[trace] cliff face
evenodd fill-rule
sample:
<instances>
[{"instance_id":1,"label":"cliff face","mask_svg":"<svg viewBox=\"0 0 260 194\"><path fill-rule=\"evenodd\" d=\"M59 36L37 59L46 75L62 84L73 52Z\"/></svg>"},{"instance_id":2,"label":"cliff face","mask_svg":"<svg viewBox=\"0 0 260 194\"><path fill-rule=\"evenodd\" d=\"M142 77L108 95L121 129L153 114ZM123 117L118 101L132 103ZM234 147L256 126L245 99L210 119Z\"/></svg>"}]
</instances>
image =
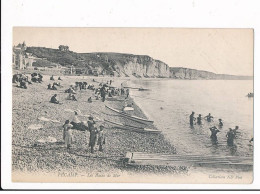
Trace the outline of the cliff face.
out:
<instances>
[{"instance_id":1,"label":"cliff face","mask_svg":"<svg viewBox=\"0 0 260 194\"><path fill-rule=\"evenodd\" d=\"M189 79L193 80L200 79L237 79L253 79L253 77L249 76L238 76L222 74L216 74L211 72L198 70L186 68L178 67L170 67L170 78L179 79Z\"/></svg>"},{"instance_id":2,"label":"cliff face","mask_svg":"<svg viewBox=\"0 0 260 194\"><path fill-rule=\"evenodd\" d=\"M160 61L155 60L149 57L139 56L133 56L130 61L128 60L123 63L116 63L115 68L119 76L126 76L145 77L169 77L170 73L168 65Z\"/></svg>"},{"instance_id":3,"label":"cliff face","mask_svg":"<svg viewBox=\"0 0 260 194\"><path fill-rule=\"evenodd\" d=\"M36 56L40 58L45 58L51 63L57 63L61 65L67 67L71 67L73 64L73 67L81 69L93 70L100 74L107 75L122 76L133 77L131 76L140 77L169 77L170 73L168 65L160 61L145 55L138 55L118 53L107 53L103 52L95 53L77 53L70 51L61 51L57 49L53 49L41 47L28 47L27 52L31 53Z\"/></svg>"},{"instance_id":4,"label":"cliff face","mask_svg":"<svg viewBox=\"0 0 260 194\"><path fill-rule=\"evenodd\" d=\"M118 53L108 53L104 52L94 53L76 53L72 51L62 51L58 49L54 49L42 47L27 47L26 52L30 53L34 56L41 58L45 58L45 64L40 61L35 63L35 66L49 66L54 63L55 64L59 64L65 67L71 68L72 66L79 71L74 72L81 72L78 74L101 75L110 75L124 77L139 77L137 78L145 77L158 78L189 79L252 79L252 77L246 76L236 76L220 74L216 74L211 72L185 68L179 67L170 67L162 61L156 60L148 56L144 55L138 55Z\"/></svg>"}]
</instances>

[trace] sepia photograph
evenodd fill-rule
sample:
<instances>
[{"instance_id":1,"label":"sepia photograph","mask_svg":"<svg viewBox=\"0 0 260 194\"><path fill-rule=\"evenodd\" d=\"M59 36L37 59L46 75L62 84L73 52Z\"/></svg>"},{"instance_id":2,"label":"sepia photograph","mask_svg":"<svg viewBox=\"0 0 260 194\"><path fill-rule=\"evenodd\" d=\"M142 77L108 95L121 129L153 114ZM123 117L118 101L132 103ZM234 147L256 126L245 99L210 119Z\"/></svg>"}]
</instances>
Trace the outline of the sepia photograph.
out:
<instances>
[{"instance_id":1,"label":"sepia photograph","mask_svg":"<svg viewBox=\"0 0 260 194\"><path fill-rule=\"evenodd\" d=\"M254 140L253 109L254 103L253 72L254 33L253 29L183 28L111 28L13 27L12 68L12 182L33 182L108 183L220 183L251 184L253 180Z\"/></svg>"}]
</instances>

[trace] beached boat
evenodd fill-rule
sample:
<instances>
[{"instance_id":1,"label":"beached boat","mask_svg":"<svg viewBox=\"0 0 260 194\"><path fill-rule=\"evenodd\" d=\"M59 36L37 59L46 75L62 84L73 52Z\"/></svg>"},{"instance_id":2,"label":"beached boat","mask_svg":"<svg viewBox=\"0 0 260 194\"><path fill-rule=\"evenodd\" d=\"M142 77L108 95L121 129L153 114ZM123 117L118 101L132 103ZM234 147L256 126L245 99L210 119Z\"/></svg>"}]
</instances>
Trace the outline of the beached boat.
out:
<instances>
[{"instance_id":1,"label":"beached boat","mask_svg":"<svg viewBox=\"0 0 260 194\"><path fill-rule=\"evenodd\" d=\"M152 124L153 122L153 121L146 119L134 116L132 116L122 111L120 111L111 107L110 107L106 105L105 107L121 115L121 116L134 121L141 123L148 124Z\"/></svg>"},{"instance_id":2,"label":"beached boat","mask_svg":"<svg viewBox=\"0 0 260 194\"><path fill-rule=\"evenodd\" d=\"M145 128L139 127L128 125L124 125L124 124L111 121L104 119L104 121L110 124L112 124L116 127L115 128L125 129L123 130L128 130L141 133L161 133L161 131L154 129Z\"/></svg>"},{"instance_id":3,"label":"beached boat","mask_svg":"<svg viewBox=\"0 0 260 194\"><path fill-rule=\"evenodd\" d=\"M125 156L125 157L122 158L124 165L151 165L158 166L162 165L169 166L193 166L202 167L200 166L216 167L220 166L221 167L235 166L235 168L252 168L253 164L253 162L252 158L248 157L230 156L216 156L190 155L168 154L151 153L139 152L127 152Z\"/></svg>"}]
</instances>

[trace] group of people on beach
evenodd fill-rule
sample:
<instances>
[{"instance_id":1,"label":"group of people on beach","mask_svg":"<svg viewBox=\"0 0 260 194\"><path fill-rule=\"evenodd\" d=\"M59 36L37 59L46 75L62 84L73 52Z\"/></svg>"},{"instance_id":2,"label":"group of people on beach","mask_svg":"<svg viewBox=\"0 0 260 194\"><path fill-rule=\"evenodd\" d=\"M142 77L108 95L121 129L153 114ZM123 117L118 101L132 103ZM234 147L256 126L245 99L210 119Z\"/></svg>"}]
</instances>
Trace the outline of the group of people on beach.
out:
<instances>
[{"instance_id":1,"label":"group of people on beach","mask_svg":"<svg viewBox=\"0 0 260 194\"><path fill-rule=\"evenodd\" d=\"M74 117L71 122L68 120L66 120L64 125L63 126L63 139L68 150L69 148L70 150L73 140L73 135L72 130L88 131L90 133L88 146L90 147L90 152L93 153L94 153L95 146L98 145L99 146L98 150L102 152L103 150L103 146L105 143L104 125L99 125L99 130L95 122L93 116L89 116L88 119L87 123L83 121L83 122L80 121L78 117L78 113L77 111L73 112L75 113Z\"/></svg>"},{"instance_id":2,"label":"group of people on beach","mask_svg":"<svg viewBox=\"0 0 260 194\"><path fill-rule=\"evenodd\" d=\"M190 125L192 128L195 124L202 125L202 120L204 119L209 123L213 121L214 117L210 113L204 117L203 118L201 114L200 113L196 119L195 114L195 112L192 112L189 118L190 122ZM218 119L218 127L214 126L210 127L209 129L211 133L211 135L210 137L212 141L216 143L217 141L217 135L223 127L224 125L222 119ZM226 135L227 140L227 144L230 146L233 146L234 144L234 139L238 138L237 137L237 132L239 128L239 126L235 126L235 128L234 129L230 128ZM248 142L252 142L253 141L253 137L252 139Z\"/></svg>"},{"instance_id":3,"label":"group of people on beach","mask_svg":"<svg viewBox=\"0 0 260 194\"><path fill-rule=\"evenodd\" d=\"M31 81L29 81L29 76L26 75L21 73L18 73L14 74L12 79L12 83L18 83L17 87L25 89L27 89L27 84L32 84L32 82L41 83L43 78L42 74L38 73L32 73L31 76Z\"/></svg>"},{"instance_id":4,"label":"group of people on beach","mask_svg":"<svg viewBox=\"0 0 260 194\"><path fill-rule=\"evenodd\" d=\"M115 96L119 96L126 95L125 99L127 99L129 96L130 91L127 89L125 90L122 86L121 88L117 88L111 85L112 81L113 80L111 80L104 83L99 83L98 87L96 87L92 84L88 84L87 82L75 82L75 85L70 85L70 87L64 91L66 92L64 93L69 93L69 96L65 99L70 100L77 101L77 99L75 95L76 93L76 91L86 89L94 91L95 99L97 100L101 99L103 103L104 101L105 103L106 97L111 98L113 98ZM47 89L53 90L57 90L56 86L61 86L60 83L61 82L55 82L51 85L52 84L49 84ZM57 94L54 94L51 98L50 102L53 103L57 104L61 104L57 99ZM92 97L89 97L87 101L90 103L94 102L93 101ZM50 80L55 80L53 75L52 77L51 75ZM94 82L98 82L97 81L93 79Z\"/></svg>"},{"instance_id":5,"label":"group of people on beach","mask_svg":"<svg viewBox=\"0 0 260 194\"><path fill-rule=\"evenodd\" d=\"M79 115L76 110L74 117L70 122L70 120L66 120L63 126L63 139L67 148L70 149L73 141L73 135L72 131L75 130L84 131L88 131L90 135L88 144L90 148L90 153L94 153L95 146L98 145L98 150L103 152L103 145L105 144L104 125L97 126L96 122L94 121L93 116L89 116L87 122L83 121L80 121L78 117ZM75 85L70 85L70 87L64 91L69 94L67 99L77 101L76 96L75 96L79 90L87 89L92 90L95 96L96 100L98 100L101 98L102 102L105 102L106 97L110 97L124 95L126 100L129 96L129 89L125 90L124 88L117 88L111 85L112 80L103 83L99 83L96 87L92 84L88 84L87 82L75 82ZM54 94L51 98L50 102L56 104L62 104L57 98L57 94ZM92 103L92 97L89 97L87 102ZM55 80L53 75L50 79ZM97 82L96 79L92 81ZM55 82L54 81L53 87Z\"/></svg>"}]
</instances>

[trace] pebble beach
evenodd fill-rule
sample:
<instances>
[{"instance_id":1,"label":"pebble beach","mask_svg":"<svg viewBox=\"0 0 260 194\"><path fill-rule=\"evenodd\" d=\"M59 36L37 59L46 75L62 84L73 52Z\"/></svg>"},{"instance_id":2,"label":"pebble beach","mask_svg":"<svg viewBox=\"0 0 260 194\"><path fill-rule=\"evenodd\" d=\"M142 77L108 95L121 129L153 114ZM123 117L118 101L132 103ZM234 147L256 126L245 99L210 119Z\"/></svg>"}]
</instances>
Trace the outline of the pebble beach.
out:
<instances>
[{"instance_id":1,"label":"pebble beach","mask_svg":"<svg viewBox=\"0 0 260 194\"><path fill-rule=\"evenodd\" d=\"M75 95L78 101L66 100L68 96L64 91L77 81L85 81L89 84L94 84L96 88L100 82L105 80L109 80L109 77L95 77L96 82L93 82L93 77L71 76L61 76L62 81L57 80L58 76L54 76L56 82L60 82L61 86L56 90L47 90L47 85L54 82L49 79L50 75L44 75L42 83L35 83L29 84L27 89L17 88L17 84L13 84L12 145L12 164L13 172L20 173L50 173L58 175L71 173L81 175L100 173L101 175L105 173L130 176L140 174L174 174L183 173L183 171L176 168L164 166L138 166L129 168L122 165L121 159L128 152L137 152L175 154L176 151L173 145L168 142L162 134L139 133L131 131L114 128L111 124L104 122L104 119L129 125L140 126L140 124L122 117L106 108L105 105L121 110L124 106L125 102L125 96L117 96L112 98L108 98L103 103L101 99L96 100L93 90L78 90ZM89 131L83 131L73 130L73 143L71 149L67 149L63 140L63 124L67 119L71 120L74 115L74 111L80 112L79 120L86 121L91 114L99 127L102 123L105 127L104 133L106 138L103 152L98 152L98 146L96 146L94 154L91 154L88 146L89 138ZM133 115L143 118L146 118L142 110L136 105L131 97L126 100L128 104L133 103L134 110ZM53 104L49 102L51 97L57 93L57 98L63 104ZM113 84L118 85L123 82L120 78ZM92 103L87 102L89 97L93 99ZM149 128L156 128L152 124Z\"/></svg>"}]
</instances>

